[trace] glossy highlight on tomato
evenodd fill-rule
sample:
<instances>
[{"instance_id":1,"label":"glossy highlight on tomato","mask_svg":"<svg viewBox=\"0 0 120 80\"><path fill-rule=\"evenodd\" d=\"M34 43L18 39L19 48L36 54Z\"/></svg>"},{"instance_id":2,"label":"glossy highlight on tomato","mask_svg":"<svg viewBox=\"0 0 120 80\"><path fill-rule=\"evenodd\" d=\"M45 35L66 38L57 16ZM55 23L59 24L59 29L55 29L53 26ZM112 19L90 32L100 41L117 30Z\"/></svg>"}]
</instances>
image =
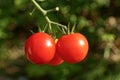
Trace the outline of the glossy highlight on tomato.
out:
<instances>
[{"instance_id":1,"label":"glossy highlight on tomato","mask_svg":"<svg viewBox=\"0 0 120 80\"><path fill-rule=\"evenodd\" d=\"M42 32L37 32L39 33L35 33L30 36L27 40L25 44L25 52L28 60L33 63L36 64L40 65L45 64L46 64L53 59L55 53L56 47L55 48L55 43L51 36L46 33Z\"/></svg>"},{"instance_id":2,"label":"glossy highlight on tomato","mask_svg":"<svg viewBox=\"0 0 120 80\"><path fill-rule=\"evenodd\" d=\"M65 61L72 64L75 63L77 63L81 61L87 56L88 50L89 47L88 42L85 36L79 33L74 33L72 34L64 35L61 37L60 38L57 43L56 48L58 52L60 57Z\"/></svg>"}]
</instances>

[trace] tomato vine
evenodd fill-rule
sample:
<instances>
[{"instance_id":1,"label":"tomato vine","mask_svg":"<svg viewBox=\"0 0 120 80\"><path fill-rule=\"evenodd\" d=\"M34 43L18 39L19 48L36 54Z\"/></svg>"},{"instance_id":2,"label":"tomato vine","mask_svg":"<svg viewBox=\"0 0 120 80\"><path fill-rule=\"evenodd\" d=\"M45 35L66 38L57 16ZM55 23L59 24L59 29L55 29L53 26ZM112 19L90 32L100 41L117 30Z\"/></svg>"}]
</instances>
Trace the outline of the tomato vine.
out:
<instances>
[{"instance_id":1,"label":"tomato vine","mask_svg":"<svg viewBox=\"0 0 120 80\"><path fill-rule=\"evenodd\" d=\"M64 25L53 21L49 19L49 17L47 15L48 13L54 10L59 11L59 7L54 8L56 9L47 10L43 9L35 0L32 0L33 3L40 12L42 13L46 20L49 28L50 32L52 32L51 24L52 24L62 27L62 31L61 31L59 27L58 28L59 30L64 33L63 29L64 30L67 30L67 26Z\"/></svg>"}]
</instances>

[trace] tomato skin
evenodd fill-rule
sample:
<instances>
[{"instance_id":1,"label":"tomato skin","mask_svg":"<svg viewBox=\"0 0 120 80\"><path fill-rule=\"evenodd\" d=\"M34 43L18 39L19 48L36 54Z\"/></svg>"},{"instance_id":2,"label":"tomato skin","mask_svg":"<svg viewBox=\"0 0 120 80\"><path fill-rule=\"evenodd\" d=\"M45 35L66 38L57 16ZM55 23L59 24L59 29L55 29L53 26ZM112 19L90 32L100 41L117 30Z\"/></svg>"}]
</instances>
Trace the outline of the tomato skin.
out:
<instances>
[{"instance_id":1,"label":"tomato skin","mask_svg":"<svg viewBox=\"0 0 120 80\"><path fill-rule=\"evenodd\" d=\"M72 64L75 63L77 63L83 60L86 56L88 52L88 48L89 48L88 42L84 35L83 35L79 33L75 33L71 34L65 35L61 37L60 38L57 43L56 48L61 58L65 61Z\"/></svg>"},{"instance_id":2,"label":"tomato skin","mask_svg":"<svg viewBox=\"0 0 120 80\"><path fill-rule=\"evenodd\" d=\"M48 64L52 66L57 66L63 63L64 62L62 58L59 56L57 51L56 50L54 57L53 58ZM56 38L55 43L57 43L58 39L57 40Z\"/></svg>"},{"instance_id":3,"label":"tomato skin","mask_svg":"<svg viewBox=\"0 0 120 80\"><path fill-rule=\"evenodd\" d=\"M36 64L43 65L41 64L46 64L50 61L51 61L54 56L56 48L55 45L55 43L51 36L46 33L42 32L37 32L39 33L35 33L28 38L25 44L25 52L28 60L33 63Z\"/></svg>"},{"instance_id":4,"label":"tomato skin","mask_svg":"<svg viewBox=\"0 0 120 80\"><path fill-rule=\"evenodd\" d=\"M63 60L56 52L53 58L48 64L52 66L57 66L63 63Z\"/></svg>"}]
</instances>

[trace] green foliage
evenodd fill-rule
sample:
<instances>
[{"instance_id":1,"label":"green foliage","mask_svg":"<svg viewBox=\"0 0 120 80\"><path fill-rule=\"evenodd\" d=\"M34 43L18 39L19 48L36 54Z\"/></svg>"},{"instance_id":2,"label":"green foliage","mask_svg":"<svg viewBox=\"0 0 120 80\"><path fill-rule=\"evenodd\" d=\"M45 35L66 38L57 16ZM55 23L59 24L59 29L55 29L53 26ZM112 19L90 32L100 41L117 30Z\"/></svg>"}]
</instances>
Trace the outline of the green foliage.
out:
<instances>
[{"instance_id":1,"label":"green foliage","mask_svg":"<svg viewBox=\"0 0 120 80\"><path fill-rule=\"evenodd\" d=\"M1 76L6 76L16 80L70 80L120 80L120 25L119 27L120 21L120 0L113 0L115 1L109 0L36 0L44 9L48 9L55 8L57 5L60 9L60 11L56 12L52 12L48 14L49 18L52 20L60 23L66 25L69 23L72 25L76 24L76 26L75 31L84 34L87 38L89 42L90 50L89 48L89 53L86 59L80 63L76 64L72 64L64 63L62 65L54 67L53 66L45 65L46 66L40 65L36 65L32 64L27 61L26 60L23 47L26 39L32 33L28 31L33 29L34 33L38 31L38 25L43 30L46 23L46 22L44 18L40 12L36 9L35 8L31 1L32 0L0 0L0 64L0 78L1 80ZM58 39L61 34L56 25L52 25L53 34L54 34ZM22 76L25 78L21 79L18 78ZM9 70L9 67L13 67L13 69Z\"/></svg>"}]
</instances>

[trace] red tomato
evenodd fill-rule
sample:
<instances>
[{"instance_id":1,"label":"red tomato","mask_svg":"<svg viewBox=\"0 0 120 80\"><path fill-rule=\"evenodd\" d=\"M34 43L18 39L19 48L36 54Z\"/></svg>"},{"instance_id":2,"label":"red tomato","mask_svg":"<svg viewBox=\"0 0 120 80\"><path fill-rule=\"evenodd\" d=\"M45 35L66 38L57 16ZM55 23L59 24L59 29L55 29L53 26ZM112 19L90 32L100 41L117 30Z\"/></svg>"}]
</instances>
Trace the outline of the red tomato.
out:
<instances>
[{"instance_id":1,"label":"red tomato","mask_svg":"<svg viewBox=\"0 0 120 80\"><path fill-rule=\"evenodd\" d=\"M62 36L58 41L56 47L57 50L62 59L67 62L73 64L71 63L76 63L82 61L86 56L88 52L88 48L89 48L88 42L84 35L83 35L79 33L72 33L74 34L70 34Z\"/></svg>"},{"instance_id":2,"label":"red tomato","mask_svg":"<svg viewBox=\"0 0 120 80\"><path fill-rule=\"evenodd\" d=\"M62 64L63 62L62 58L56 53L55 52L54 58L47 64L54 66L56 66Z\"/></svg>"},{"instance_id":3,"label":"red tomato","mask_svg":"<svg viewBox=\"0 0 120 80\"><path fill-rule=\"evenodd\" d=\"M36 33L30 36L26 42L25 47L25 52L27 57L29 61L35 64L41 64L39 65L44 64L45 64L52 60L53 56L54 58L55 50L56 50L55 43L51 36L47 34L42 32L37 32L39 33Z\"/></svg>"},{"instance_id":4,"label":"red tomato","mask_svg":"<svg viewBox=\"0 0 120 80\"><path fill-rule=\"evenodd\" d=\"M63 59L59 56L57 50L53 58L48 64L54 66L55 66L59 65L63 63ZM55 43L57 43L58 39L57 40L56 38Z\"/></svg>"}]
</instances>

